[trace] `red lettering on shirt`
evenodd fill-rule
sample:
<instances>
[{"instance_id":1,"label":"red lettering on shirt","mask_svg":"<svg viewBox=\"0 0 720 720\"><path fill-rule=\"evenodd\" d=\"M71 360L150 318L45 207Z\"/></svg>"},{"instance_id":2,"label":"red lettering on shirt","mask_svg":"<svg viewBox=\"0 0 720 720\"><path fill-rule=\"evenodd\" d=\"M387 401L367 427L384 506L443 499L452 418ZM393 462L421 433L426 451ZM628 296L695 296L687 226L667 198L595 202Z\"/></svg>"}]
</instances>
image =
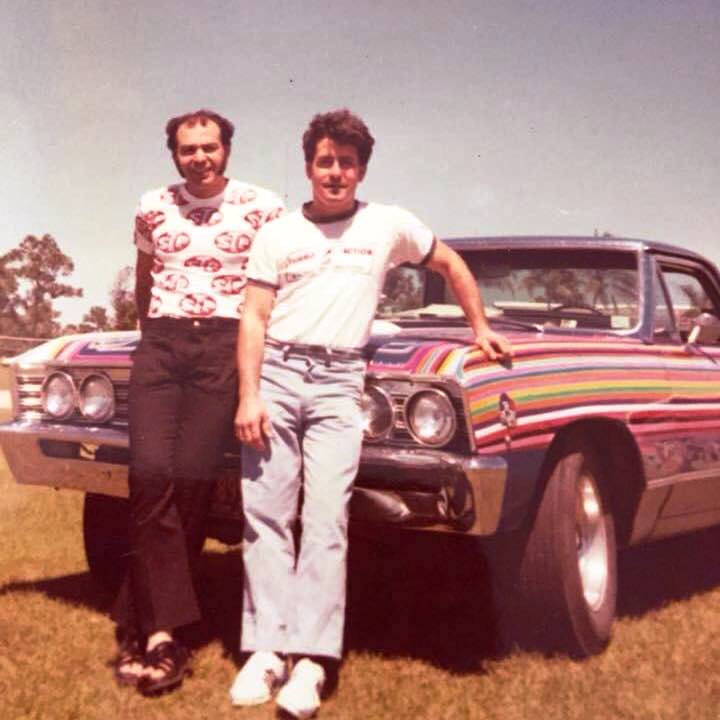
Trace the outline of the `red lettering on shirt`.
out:
<instances>
[{"instance_id":1,"label":"red lettering on shirt","mask_svg":"<svg viewBox=\"0 0 720 720\"><path fill-rule=\"evenodd\" d=\"M192 221L195 225L201 226L206 225L215 225L221 222L223 218L221 211L214 207L197 207L187 213L187 218Z\"/></svg>"},{"instance_id":2,"label":"red lettering on shirt","mask_svg":"<svg viewBox=\"0 0 720 720\"><path fill-rule=\"evenodd\" d=\"M185 267L192 267L199 268L206 272L214 273L218 271L222 268L222 263L217 259L211 256L199 255L201 256L194 256L187 259L183 262Z\"/></svg>"},{"instance_id":3,"label":"red lettering on shirt","mask_svg":"<svg viewBox=\"0 0 720 720\"><path fill-rule=\"evenodd\" d=\"M281 206L278 206L268 213L266 219L266 223L276 219L281 216L285 213L285 208Z\"/></svg>"},{"instance_id":4,"label":"red lettering on shirt","mask_svg":"<svg viewBox=\"0 0 720 720\"><path fill-rule=\"evenodd\" d=\"M135 220L135 232L142 237L151 242L152 242L151 230L147 223L141 215L136 215Z\"/></svg>"},{"instance_id":5,"label":"red lettering on shirt","mask_svg":"<svg viewBox=\"0 0 720 720\"><path fill-rule=\"evenodd\" d=\"M155 242L158 249L163 252L170 253L180 252L189 246L190 242L190 236L183 232L175 234L165 233L156 238Z\"/></svg>"},{"instance_id":6,"label":"red lettering on shirt","mask_svg":"<svg viewBox=\"0 0 720 720\"><path fill-rule=\"evenodd\" d=\"M236 205L245 204L256 199L257 195L256 191L252 189L235 189L232 193L227 193L225 198L226 202Z\"/></svg>"},{"instance_id":7,"label":"red lettering on shirt","mask_svg":"<svg viewBox=\"0 0 720 720\"><path fill-rule=\"evenodd\" d=\"M306 250L302 251L298 251L289 255L283 260L278 263L278 270L282 271L294 264L307 260L313 259L315 256L315 252Z\"/></svg>"},{"instance_id":8,"label":"red lettering on shirt","mask_svg":"<svg viewBox=\"0 0 720 720\"><path fill-rule=\"evenodd\" d=\"M253 236L243 233L238 233L224 232L215 237L214 242L215 246L221 251L236 254L246 252L252 243Z\"/></svg>"},{"instance_id":9,"label":"red lettering on shirt","mask_svg":"<svg viewBox=\"0 0 720 720\"><path fill-rule=\"evenodd\" d=\"M213 297L199 293L192 293L184 296L180 302L180 308L185 314L198 317L207 317L213 314L217 304Z\"/></svg>"},{"instance_id":10,"label":"red lettering on shirt","mask_svg":"<svg viewBox=\"0 0 720 720\"><path fill-rule=\"evenodd\" d=\"M167 187L161 194L160 197L161 202L177 206L183 206L188 204L188 200L184 198L180 192L179 186L175 185Z\"/></svg>"},{"instance_id":11,"label":"red lettering on shirt","mask_svg":"<svg viewBox=\"0 0 720 720\"><path fill-rule=\"evenodd\" d=\"M259 210L254 210L244 215L244 220L256 231L263 223L263 213Z\"/></svg>"},{"instance_id":12,"label":"red lettering on shirt","mask_svg":"<svg viewBox=\"0 0 720 720\"><path fill-rule=\"evenodd\" d=\"M143 219L146 224L151 231L155 230L155 229L165 221L165 213L161 211L157 210L153 210L147 212L142 215Z\"/></svg>"},{"instance_id":13,"label":"red lettering on shirt","mask_svg":"<svg viewBox=\"0 0 720 720\"><path fill-rule=\"evenodd\" d=\"M243 276L233 275L227 274L229 275L220 275L213 278L211 284L212 288L219 293L225 295L236 295L241 293L246 284L246 278Z\"/></svg>"},{"instance_id":14,"label":"red lettering on shirt","mask_svg":"<svg viewBox=\"0 0 720 720\"><path fill-rule=\"evenodd\" d=\"M186 289L189 284L189 280L184 274L169 272L158 279L158 286L168 291L176 291Z\"/></svg>"}]
</instances>

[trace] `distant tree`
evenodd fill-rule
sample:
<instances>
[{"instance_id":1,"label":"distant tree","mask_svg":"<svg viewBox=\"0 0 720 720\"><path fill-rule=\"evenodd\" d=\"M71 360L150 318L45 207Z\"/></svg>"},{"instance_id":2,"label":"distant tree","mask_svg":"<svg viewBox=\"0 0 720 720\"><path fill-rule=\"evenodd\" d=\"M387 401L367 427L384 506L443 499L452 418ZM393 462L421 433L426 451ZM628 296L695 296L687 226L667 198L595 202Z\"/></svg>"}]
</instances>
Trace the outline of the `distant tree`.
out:
<instances>
[{"instance_id":1,"label":"distant tree","mask_svg":"<svg viewBox=\"0 0 720 720\"><path fill-rule=\"evenodd\" d=\"M585 270L584 285L586 295L590 304L594 307L602 307L606 309L612 309L614 313L619 313L623 307L627 313L631 307L636 310L637 300L637 274L634 270L616 269L605 269Z\"/></svg>"},{"instance_id":2,"label":"distant tree","mask_svg":"<svg viewBox=\"0 0 720 720\"><path fill-rule=\"evenodd\" d=\"M383 293L378 311L383 314L418 308L422 305L422 299L423 291L418 270L403 266L399 266L388 271L383 289Z\"/></svg>"},{"instance_id":3,"label":"distant tree","mask_svg":"<svg viewBox=\"0 0 720 720\"><path fill-rule=\"evenodd\" d=\"M30 235L26 236L19 246L2 256L0 263L2 267L3 283L9 287L13 285L7 281L8 273L12 275L16 290L5 300L14 308L18 326L15 331L31 337L47 337L57 334L60 328L56 321L60 313L54 310L52 304L53 300L62 297L82 297L82 290L57 281L58 277L70 276L75 267L70 257L64 254L53 237L47 233L41 237Z\"/></svg>"},{"instance_id":4,"label":"distant tree","mask_svg":"<svg viewBox=\"0 0 720 720\"><path fill-rule=\"evenodd\" d=\"M533 301L547 303L549 308L553 304L562 305L574 305L584 302L584 298L576 272L572 269L566 268L539 268L529 270L521 282L524 290Z\"/></svg>"},{"instance_id":5,"label":"distant tree","mask_svg":"<svg viewBox=\"0 0 720 720\"><path fill-rule=\"evenodd\" d=\"M134 267L125 265L117 274L110 293L110 299L113 316L112 328L119 330L136 329L138 319L134 291Z\"/></svg>"},{"instance_id":6,"label":"distant tree","mask_svg":"<svg viewBox=\"0 0 720 720\"><path fill-rule=\"evenodd\" d=\"M89 331L105 331L110 329L110 323L106 309L100 306L92 306L87 313L83 316L82 323L82 328L87 327Z\"/></svg>"},{"instance_id":7,"label":"distant tree","mask_svg":"<svg viewBox=\"0 0 720 720\"><path fill-rule=\"evenodd\" d=\"M7 266L7 260L5 255L0 256L0 334L7 335L18 334L19 328L20 327L17 315L17 282L14 274Z\"/></svg>"}]
</instances>

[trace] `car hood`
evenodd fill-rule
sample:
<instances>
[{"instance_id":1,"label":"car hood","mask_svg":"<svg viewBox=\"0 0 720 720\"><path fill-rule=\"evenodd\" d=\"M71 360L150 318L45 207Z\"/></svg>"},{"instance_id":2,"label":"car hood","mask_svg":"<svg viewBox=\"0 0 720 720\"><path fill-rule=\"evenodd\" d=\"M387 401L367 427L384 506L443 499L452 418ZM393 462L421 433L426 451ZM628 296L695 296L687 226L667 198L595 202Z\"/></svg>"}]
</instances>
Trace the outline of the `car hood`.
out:
<instances>
[{"instance_id":1,"label":"car hood","mask_svg":"<svg viewBox=\"0 0 720 720\"><path fill-rule=\"evenodd\" d=\"M541 331L501 329L512 344L512 357L490 362L484 352L472 343L473 337L467 328L403 329L375 345L369 363L370 381L404 381L455 385L463 396L467 422L477 451L489 454L506 451L509 441L528 449L546 447L556 427L587 414L612 418L625 416L627 408L639 403L644 407L669 401L671 393L666 381L666 369L657 347L632 337L607 334L549 333Z\"/></svg>"},{"instance_id":2,"label":"car hood","mask_svg":"<svg viewBox=\"0 0 720 720\"><path fill-rule=\"evenodd\" d=\"M130 355L137 345L140 335L138 331L111 331L62 336L43 343L21 354L5 360L6 364L21 367L30 367L44 365L82 365L121 366L130 365Z\"/></svg>"},{"instance_id":3,"label":"car hood","mask_svg":"<svg viewBox=\"0 0 720 720\"><path fill-rule=\"evenodd\" d=\"M375 321L366 350L370 372L390 372L432 374L452 376L461 381L468 366L490 365L477 347L473 345L473 334L467 326L426 326L402 327L386 321ZM131 354L137 346L141 335L136 331L112 331L63 336L44 343L6 361L5 363L22 367L44 365L110 366L121 367L131 365ZM554 354L571 355L580 351L612 347L626 350L631 345L637 351L644 346L637 339L605 334L597 335L548 334L531 330L508 330L502 329L514 348L513 361L527 359L532 356L550 351ZM504 361L503 366L510 367L512 362Z\"/></svg>"},{"instance_id":4,"label":"car hood","mask_svg":"<svg viewBox=\"0 0 720 720\"><path fill-rule=\"evenodd\" d=\"M434 375L457 380L461 385L467 384L468 378L484 368L487 373L493 368L502 375L506 376L519 366L526 365L535 358L553 356L556 362L563 362L563 357L571 358L589 354L642 353L645 346L636 338L605 333L595 334L544 333L540 330L500 329L513 346L513 355L498 362L490 362L473 342L473 334L467 326L455 327L426 327L398 328L394 334L373 335L368 346L369 372L379 374L397 374ZM647 353L654 354L654 350L647 347Z\"/></svg>"}]
</instances>

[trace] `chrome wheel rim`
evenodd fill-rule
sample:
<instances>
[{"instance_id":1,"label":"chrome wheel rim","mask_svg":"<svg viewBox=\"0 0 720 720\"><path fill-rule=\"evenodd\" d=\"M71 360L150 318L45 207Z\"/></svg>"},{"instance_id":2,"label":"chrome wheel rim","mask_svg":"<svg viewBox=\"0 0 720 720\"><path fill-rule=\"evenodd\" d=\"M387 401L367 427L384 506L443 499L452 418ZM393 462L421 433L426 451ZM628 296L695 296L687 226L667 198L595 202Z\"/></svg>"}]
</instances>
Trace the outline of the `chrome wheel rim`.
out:
<instances>
[{"instance_id":1,"label":"chrome wheel rim","mask_svg":"<svg viewBox=\"0 0 720 720\"><path fill-rule=\"evenodd\" d=\"M578 480L576 491L576 533L578 569L584 597L587 604L592 610L598 610L603 603L606 593L608 578L608 548L607 531L601 499L593 479L584 473Z\"/></svg>"}]
</instances>

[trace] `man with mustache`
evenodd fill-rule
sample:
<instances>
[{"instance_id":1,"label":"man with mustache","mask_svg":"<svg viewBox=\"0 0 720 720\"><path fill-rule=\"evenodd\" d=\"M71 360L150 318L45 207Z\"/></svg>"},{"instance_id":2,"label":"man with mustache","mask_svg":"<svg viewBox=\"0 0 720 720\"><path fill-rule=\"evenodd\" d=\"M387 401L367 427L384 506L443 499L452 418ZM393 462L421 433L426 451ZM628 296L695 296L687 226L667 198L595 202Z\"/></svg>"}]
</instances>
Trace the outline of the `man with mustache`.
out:
<instances>
[{"instance_id":1,"label":"man with mustache","mask_svg":"<svg viewBox=\"0 0 720 720\"><path fill-rule=\"evenodd\" d=\"M134 686L147 696L179 686L188 672L188 652L178 640L176 630L201 619L191 573L205 537L204 525L215 476L236 407L237 379L235 356L238 322L242 310L245 268L249 246L257 228L283 212L283 204L273 192L224 176L234 130L231 121L207 109L171 118L166 125L167 145L183 181L143 194L136 216L134 240L137 247L136 298L142 335L133 359L128 398L130 447L129 490L131 551L128 572L112 610L120 648L113 668L118 684ZM248 240L240 247L226 245L222 238L240 236Z\"/></svg>"},{"instance_id":2,"label":"man with mustache","mask_svg":"<svg viewBox=\"0 0 720 720\"><path fill-rule=\"evenodd\" d=\"M357 201L355 191L364 178L374 141L363 121L345 109L315 116L303 137L307 176L312 186L312 200L297 211L259 230L251 250L247 270L246 304L239 337L240 401L235 421L237 437L243 442L244 561L245 571L241 650L251 653L230 689L232 704L242 706L267 702L278 688L277 707L297 718L311 717L318 709L328 666L341 657L344 620L348 506L359 461L362 437L360 402L366 369L361 350L367 340L387 269L405 262L422 263L445 276L468 317L477 344L492 359L511 351L506 339L489 328L476 282L463 261L412 214L401 208ZM301 487L303 492L300 541L296 552L294 538Z\"/></svg>"}]
</instances>

